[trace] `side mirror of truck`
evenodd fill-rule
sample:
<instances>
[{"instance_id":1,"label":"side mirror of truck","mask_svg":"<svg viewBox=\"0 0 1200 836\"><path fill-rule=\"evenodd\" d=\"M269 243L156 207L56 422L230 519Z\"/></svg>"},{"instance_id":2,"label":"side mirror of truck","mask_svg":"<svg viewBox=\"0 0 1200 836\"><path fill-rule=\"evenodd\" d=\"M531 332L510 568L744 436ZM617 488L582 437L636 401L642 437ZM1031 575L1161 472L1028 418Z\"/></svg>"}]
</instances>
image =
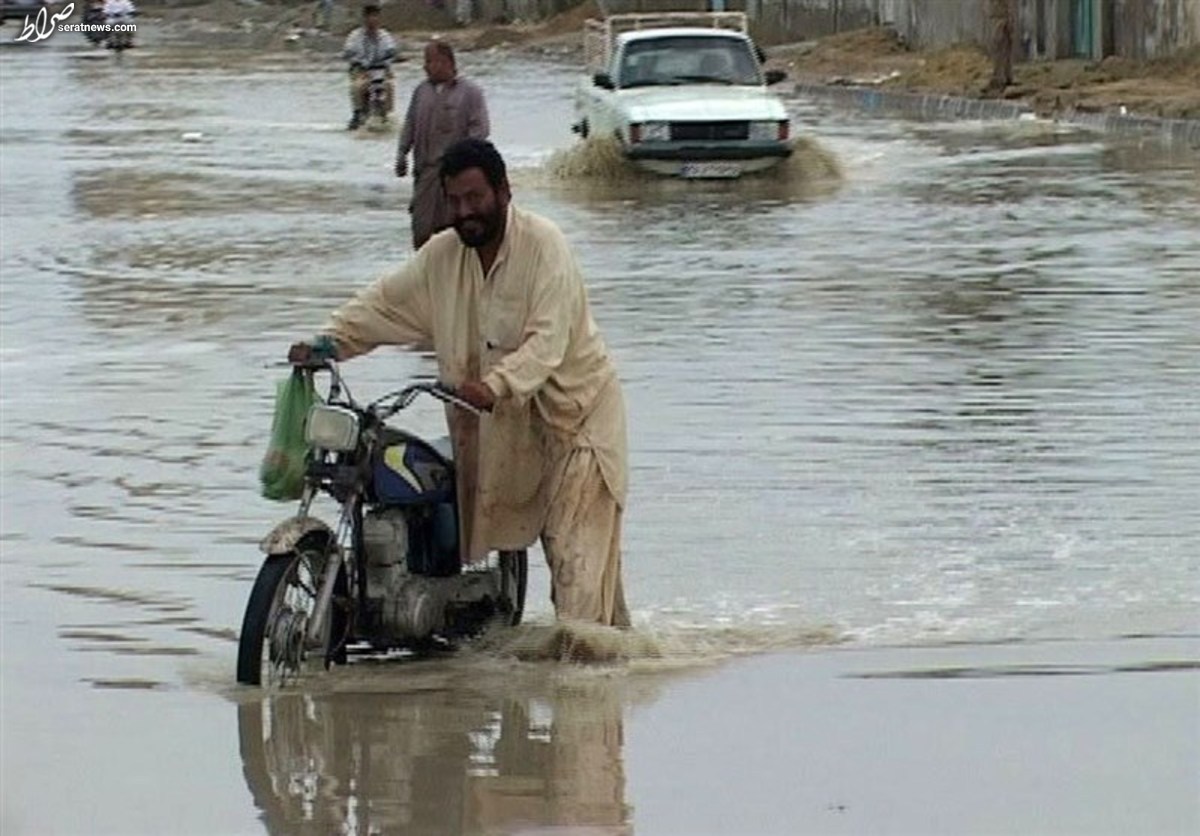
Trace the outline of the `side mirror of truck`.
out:
<instances>
[{"instance_id":1,"label":"side mirror of truck","mask_svg":"<svg viewBox=\"0 0 1200 836\"><path fill-rule=\"evenodd\" d=\"M615 85L610 75L606 73L596 73L593 77L593 82L595 86L608 90L615 90Z\"/></svg>"},{"instance_id":2,"label":"side mirror of truck","mask_svg":"<svg viewBox=\"0 0 1200 836\"><path fill-rule=\"evenodd\" d=\"M776 69L771 69L765 71L765 83L769 86L780 82L787 78L787 71Z\"/></svg>"}]
</instances>

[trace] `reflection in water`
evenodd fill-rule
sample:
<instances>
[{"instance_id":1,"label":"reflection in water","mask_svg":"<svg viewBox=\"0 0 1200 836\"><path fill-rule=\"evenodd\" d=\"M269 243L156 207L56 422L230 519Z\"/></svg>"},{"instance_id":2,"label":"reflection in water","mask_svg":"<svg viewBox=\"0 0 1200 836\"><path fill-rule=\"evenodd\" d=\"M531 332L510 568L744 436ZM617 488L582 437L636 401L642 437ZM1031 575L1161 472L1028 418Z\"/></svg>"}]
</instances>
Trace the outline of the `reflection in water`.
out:
<instances>
[{"instance_id":1,"label":"reflection in water","mask_svg":"<svg viewBox=\"0 0 1200 836\"><path fill-rule=\"evenodd\" d=\"M243 774L270 833L492 833L553 826L584 827L590 833L620 834L629 833L630 810L625 801L622 706L612 686L590 681L523 687L505 683L500 675L453 684L449 689L422 687L420 673L406 680L394 691L282 693L237 706ZM373 678L368 687L386 685Z\"/></svg>"},{"instance_id":2,"label":"reflection in water","mask_svg":"<svg viewBox=\"0 0 1200 836\"><path fill-rule=\"evenodd\" d=\"M650 633L580 624L527 625L488 636L454 654L433 660L398 657L365 659L307 682L302 691L264 694L238 690L250 700L238 706L240 744L245 777L261 816L271 833L510 833L549 827L568 827L572 833L623 834L632 832L632 812L624 797L623 719L625 707L653 702L665 677L742 653L834 643L837 637L818 630L804 636L789 630L703 630Z\"/></svg>"}]
</instances>

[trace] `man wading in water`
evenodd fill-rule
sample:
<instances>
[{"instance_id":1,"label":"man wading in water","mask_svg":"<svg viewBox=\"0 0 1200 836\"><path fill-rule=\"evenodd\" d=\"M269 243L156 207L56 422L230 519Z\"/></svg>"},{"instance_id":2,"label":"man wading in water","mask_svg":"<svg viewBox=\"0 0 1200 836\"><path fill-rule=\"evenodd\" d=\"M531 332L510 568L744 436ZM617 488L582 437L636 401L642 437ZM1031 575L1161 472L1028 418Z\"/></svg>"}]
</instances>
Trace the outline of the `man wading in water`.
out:
<instances>
[{"instance_id":1,"label":"man wading in water","mask_svg":"<svg viewBox=\"0 0 1200 836\"><path fill-rule=\"evenodd\" d=\"M621 524L627 489L626 415L622 389L604 341L592 317L583 278L565 237L551 221L513 206L504 161L489 141L465 140L446 149L438 169L453 229L437 233L401 267L377 280L332 314L323 334L312 343L294 344L288 357L295 363L323 356L345 360L386 344L435 351L440 379L485 413L482 418L448 407L447 416L454 449L464 561L481 559L491 550L522 550L540 536L551 572L553 601L558 618L624 627L630 624L621 581Z\"/></svg>"},{"instance_id":2,"label":"man wading in water","mask_svg":"<svg viewBox=\"0 0 1200 836\"><path fill-rule=\"evenodd\" d=\"M408 174L407 155L412 151L414 182L410 206L413 247L418 250L432 234L451 225L453 221L446 204L438 171L438 164L445 149L453 143L466 138L485 139L489 136L489 118L482 90L472 82L458 76L453 49L449 44L435 40L425 45L424 66L427 78L413 90L399 141L395 165L396 176L402 178Z\"/></svg>"}]
</instances>

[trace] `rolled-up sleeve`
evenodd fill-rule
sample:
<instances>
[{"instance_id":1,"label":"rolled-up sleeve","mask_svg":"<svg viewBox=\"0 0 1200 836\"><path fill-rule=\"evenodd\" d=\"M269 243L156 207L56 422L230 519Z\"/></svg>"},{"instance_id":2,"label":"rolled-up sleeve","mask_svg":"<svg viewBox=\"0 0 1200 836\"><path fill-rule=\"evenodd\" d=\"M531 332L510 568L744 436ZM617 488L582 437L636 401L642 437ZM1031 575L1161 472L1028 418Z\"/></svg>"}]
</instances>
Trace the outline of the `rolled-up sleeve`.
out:
<instances>
[{"instance_id":1,"label":"rolled-up sleeve","mask_svg":"<svg viewBox=\"0 0 1200 836\"><path fill-rule=\"evenodd\" d=\"M431 349L433 344L432 306L428 284L426 280L425 258L419 253L400 268L379 278L334 312L322 332L332 338L336 345L339 359L344 360L367 352L380 345L402 345L420 349Z\"/></svg>"}]
</instances>

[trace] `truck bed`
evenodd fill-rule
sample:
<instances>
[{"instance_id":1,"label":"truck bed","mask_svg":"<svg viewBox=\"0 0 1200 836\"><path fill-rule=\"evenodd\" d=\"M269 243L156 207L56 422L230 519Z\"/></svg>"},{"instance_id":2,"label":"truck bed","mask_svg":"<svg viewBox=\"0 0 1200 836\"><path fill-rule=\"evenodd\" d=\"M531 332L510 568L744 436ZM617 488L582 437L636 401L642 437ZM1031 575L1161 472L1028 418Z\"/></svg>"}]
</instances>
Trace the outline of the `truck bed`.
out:
<instances>
[{"instance_id":1,"label":"truck bed","mask_svg":"<svg viewBox=\"0 0 1200 836\"><path fill-rule=\"evenodd\" d=\"M745 12L666 12L662 13L635 13L611 15L602 19L590 19L584 22L584 52L586 69L590 73L604 72L608 67L612 50L618 36L626 32L677 27L725 29L748 34L748 21Z\"/></svg>"}]
</instances>

